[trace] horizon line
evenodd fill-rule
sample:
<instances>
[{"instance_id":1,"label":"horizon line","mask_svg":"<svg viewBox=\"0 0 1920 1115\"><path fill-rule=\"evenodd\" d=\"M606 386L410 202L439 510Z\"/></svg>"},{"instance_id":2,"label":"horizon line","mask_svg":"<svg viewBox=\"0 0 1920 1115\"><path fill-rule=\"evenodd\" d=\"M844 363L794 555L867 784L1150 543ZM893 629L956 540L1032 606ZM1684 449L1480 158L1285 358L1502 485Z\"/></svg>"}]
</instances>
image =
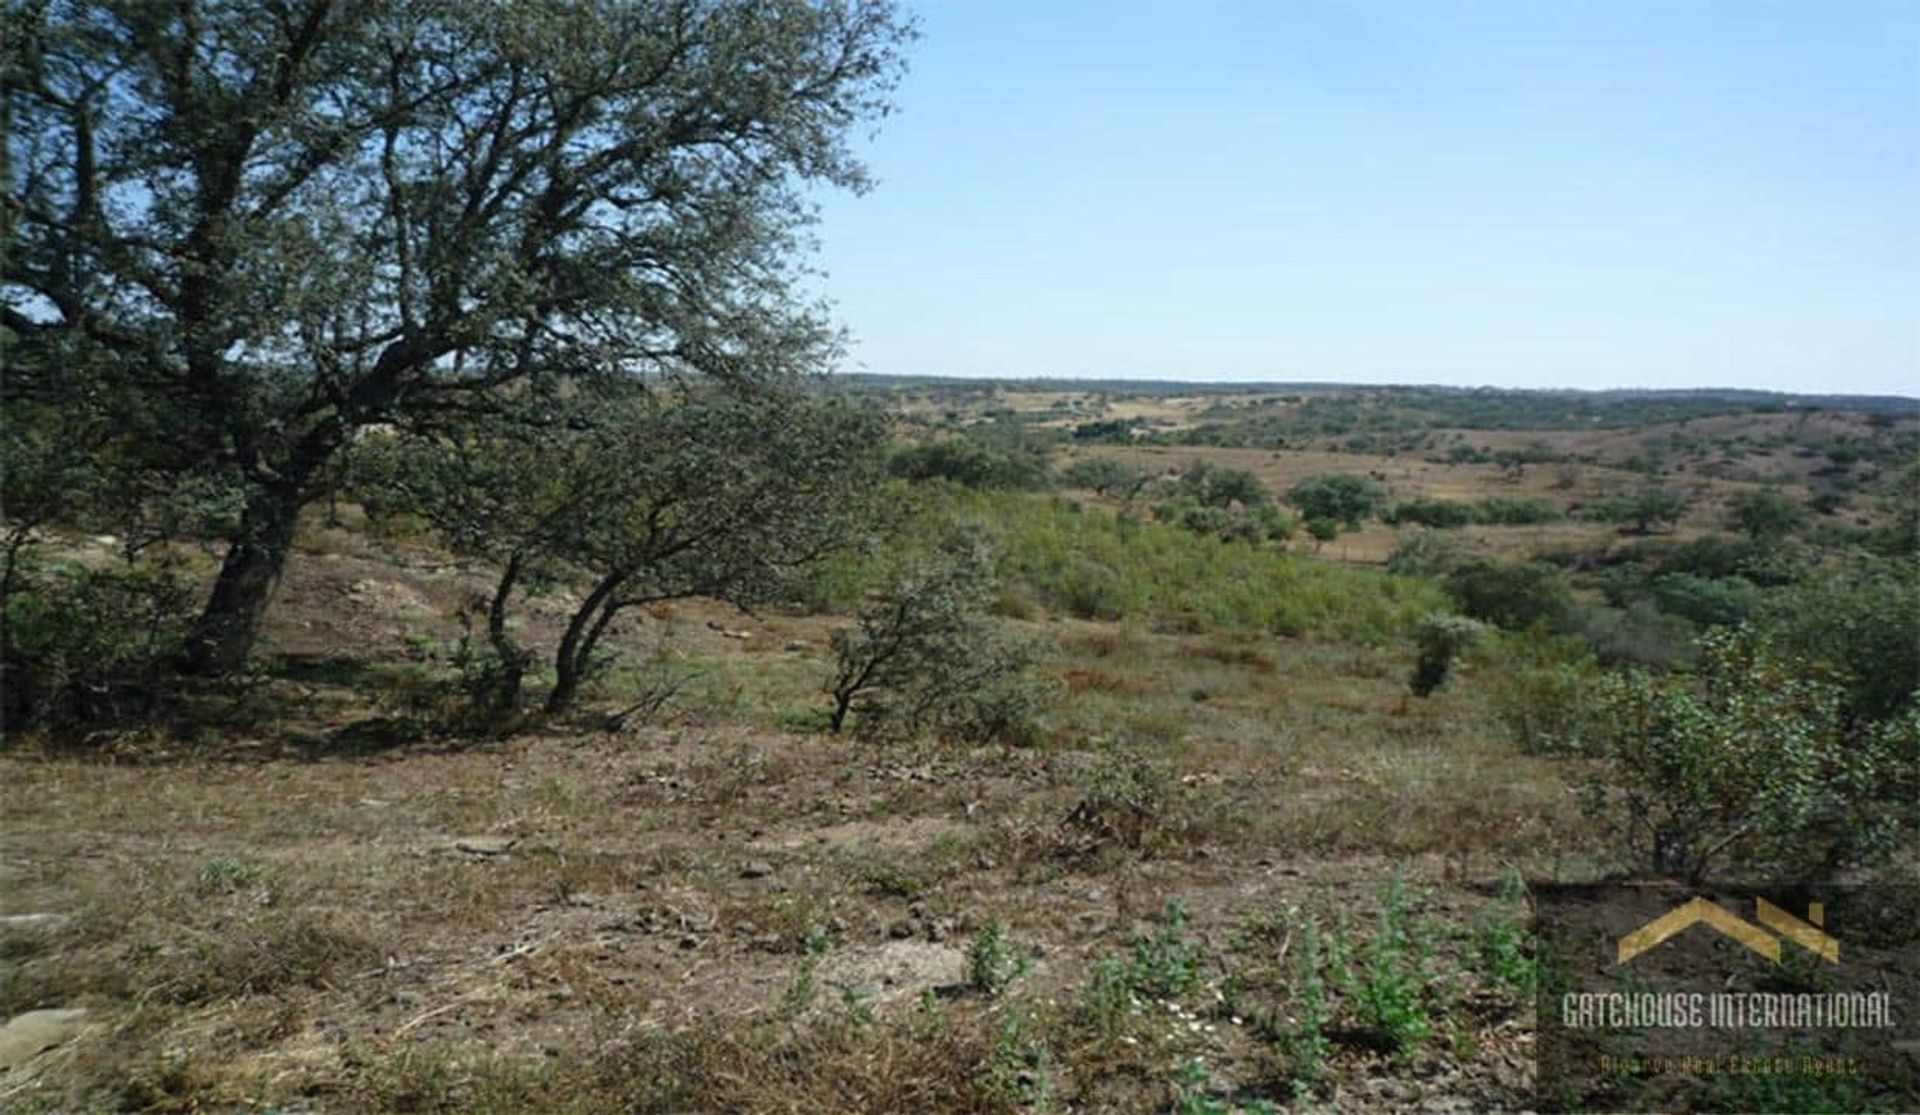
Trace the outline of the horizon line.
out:
<instances>
[{"instance_id":1,"label":"horizon line","mask_svg":"<svg viewBox=\"0 0 1920 1115\"><path fill-rule=\"evenodd\" d=\"M1732 395L1774 398L1783 400L1895 402L1909 404L1920 411L1920 396L1886 393L1795 391L1768 388L1703 385L1676 387L1554 387L1487 384L1469 385L1399 381L1280 380L1225 380L1072 375L1044 375L1014 376L962 373L908 373L861 371L836 371L829 374L843 379L926 381L988 385L1031 385L1209 389L1222 392L1250 392L1285 390L1359 389L1530 394L1624 395Z\"/></svg>"}]
</instances>

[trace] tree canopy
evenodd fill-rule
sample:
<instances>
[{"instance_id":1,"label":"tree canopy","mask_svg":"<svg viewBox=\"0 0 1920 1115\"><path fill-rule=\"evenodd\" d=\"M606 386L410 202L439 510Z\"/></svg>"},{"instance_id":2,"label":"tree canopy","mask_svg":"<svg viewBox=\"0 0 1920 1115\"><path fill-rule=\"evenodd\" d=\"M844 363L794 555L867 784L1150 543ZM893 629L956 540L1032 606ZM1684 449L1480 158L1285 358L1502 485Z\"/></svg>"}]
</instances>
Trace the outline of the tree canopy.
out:
<instances>
[{"instance_id":1,"label":"tree canopy","mask_svg":"<svg viewBox=\"0 0 1920 1115\"><path fill-rule=\"evenodd\" d=\"M224 563L193 643L196 666L217 673L243 660L276 584L299 507L332 481L334 456L356 430L378 423L426 424L480 405L489 392L542 390L567 379L643 374L749 380L819 367L834 338L818 311L793 290L809 181L860 189L866 178L845 142L852 128L883 115L911 27L883 0L787 2L336 4L318 0L160 4L106 0L10 6L4 262L0 271L0 323L11 337L9 396L98 408L121 434L127 466L212 477L234 495Z\"/></svg>"},{"instance_id":2,"label":"tree canopy","mask_svg":"<svg viewBox=\"0 0 1920 1115\"><path fill-rule=\"evenodd\" d=\"M788 391L729 391L711 388L624 392L612 399L590 399L520 424L498 421L425 437L375 438L360 452L362 481L428 521L460 552L487 559L502 570L489 607L488 632L502 678L493 703L511 708L529 656L507 633L506 614L515 592L534 580L576 576L591 586L574 608L554 657L555 686L547 701L552 711L564 710L597 667L601 640L619 614L641 605L698 595L748 606L777 596L791 571L855 541L885 442L878 414L848 400Z\"/></svg>"}]
</instances>

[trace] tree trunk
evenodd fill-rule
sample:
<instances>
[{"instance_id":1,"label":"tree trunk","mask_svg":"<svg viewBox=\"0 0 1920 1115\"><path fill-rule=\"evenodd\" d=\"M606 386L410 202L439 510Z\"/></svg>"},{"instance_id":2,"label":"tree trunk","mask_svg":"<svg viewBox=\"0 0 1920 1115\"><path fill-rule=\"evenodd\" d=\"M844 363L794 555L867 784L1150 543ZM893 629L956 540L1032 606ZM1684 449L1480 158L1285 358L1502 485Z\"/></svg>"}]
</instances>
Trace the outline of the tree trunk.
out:
<instances>
[{"instance_id":1,"label":"tree trunk","mask_svg":"<svg viewBox=\"0 0 1920 1115\"><path fill-rule=\"evenodd\" d=\"M243 666L257 638L265 611L280 583L302 502L295 486L270 488L248 504L209 598L189 641L183 665L186 672L204 676L223 676Z\"/></svg>"},{"instance_id":2,"label":"tree trunk","mask_svg":"<svg viewBox=\"0 0 1920 1115\"><path fill-rule=\"evenodd\" d=\"M523 556L515 551L504 570L488 609L487 638L498 660L498 671L485 692L476 695L475 708L484 715L512 714L519 706L524 677L532 656L513 639L507 630L507 610L509 599L518 582L523 566Z\"/></svg>"},{"instance_id":3,"label":"tree trunk","mask_svg":"<svg viewBox=\"0 0 1920 1115\"><path fill-rule=\"evenodd\" d=\"M604 629L606 617L599 614L612 603L614 595L626 578L625 570L616 570L602 578L571 618L555 657L555 683L545 704L548 714L561 714L571 706L587 668L599 631Z\"/></svg>"}]
</instances>

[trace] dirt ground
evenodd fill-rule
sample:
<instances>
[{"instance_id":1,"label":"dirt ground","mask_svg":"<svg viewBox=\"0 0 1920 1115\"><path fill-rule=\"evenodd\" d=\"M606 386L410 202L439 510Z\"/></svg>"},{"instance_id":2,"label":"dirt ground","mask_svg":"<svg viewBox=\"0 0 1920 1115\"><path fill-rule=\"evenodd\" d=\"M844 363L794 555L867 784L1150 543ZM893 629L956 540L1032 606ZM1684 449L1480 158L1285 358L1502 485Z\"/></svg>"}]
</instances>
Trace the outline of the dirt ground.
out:
<instances>
[{"instance_id":1,"label":"dirt ground","mask_svg":"<svg viewBox=\"0 0 1920 1115\"><path fill-rule=\"evenodd\" d=\"M1168 1031L1115 1061L1063 1052L1050 1073L1073 1110L1157 1110L1168 1101L1167 1075L1187 1057L1205 1060L1218 1090L1270 1088L1273 1053L1217 999L1236 965L1272 962L1279 943L1248 932L1307 910L1369 917L1385 879L1404 876L1435 923L1466 924L1507 867L1548 857L1579 862L1579 836L1550 822L1563 774L1487 742L1472 703L1449 698L1408 705L1398 652L1274 639L1225 651L1188 636L1073 622L1034 625L1063 650L1054 666L1086 723L1043 751L883 748L778 726L790 708L814 703L831 621L809 616L746 616L696 602L646 617L688 655L732 662L732 674L657 724L612 733L581 725L502 741L390 738L393 708L352 706L345 646L396 670L459 630L452 616L485 581L426 559L397 567L318 530L305 537L272 617L280 713L247 729L163 746L135 740L85 760L17 748L0 757L0 915L52 914L52 925L3 931L5 1011L85 1009L78 1035L0 1077L0 1109L64 1110L80 1096L102 1109L520 1109L485 1097L488 1082L682 1033L762 1033L770 1018L799 1031L849 1011L901 1026L932 998L982 1027L1013 1009L1065 1016L1100 958L1124 954L1176 900L1207 951L1211 991L1166 1006ZM1340 1107L1473 1110L1522 1104L1530 1071L1522 1004L1464 1022L1463 1051L1381 1071L1366 1048L1343 1050L1320 1099ZM1068 822L1097 768L1100 725L1128 718L1170 736L1165 830L1138 848L1116 847ZM968 949L987 926L999 926L1031 965L1003 999L966 992ZM722 1065L695 1062L696 1109L757 1109L771 1093L730 1092ZM794 1086L795 1109L885 1110L892 1101ZM523 637L543 639L566 602L548 600Z\"/></svg>"}]
</instances>

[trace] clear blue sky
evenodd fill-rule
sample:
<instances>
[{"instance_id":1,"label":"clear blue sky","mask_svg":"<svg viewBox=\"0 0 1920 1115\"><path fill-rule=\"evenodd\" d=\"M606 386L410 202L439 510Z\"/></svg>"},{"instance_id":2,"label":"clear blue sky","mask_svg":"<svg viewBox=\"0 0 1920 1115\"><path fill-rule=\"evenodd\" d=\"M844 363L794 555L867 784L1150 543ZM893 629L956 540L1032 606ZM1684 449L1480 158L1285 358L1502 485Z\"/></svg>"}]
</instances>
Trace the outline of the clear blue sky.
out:
<instances>
[{"instance_id":1,"label":"clear blue sky","mask_svg":"<svg viewBox=\"0 0 1920 1115\"><path fill-rule=\"evenodd\" d=\"M920 3L922 33L894 115L861 150L880 183L869 195L827 197L820 229L825 292L856 339L845 369L900 374L1336 381L1598 387L1727 385L1787 390L1920 394L1920 1L1626 2L1131 4L1125 3Z\"/></svg>"}]
</instances>

